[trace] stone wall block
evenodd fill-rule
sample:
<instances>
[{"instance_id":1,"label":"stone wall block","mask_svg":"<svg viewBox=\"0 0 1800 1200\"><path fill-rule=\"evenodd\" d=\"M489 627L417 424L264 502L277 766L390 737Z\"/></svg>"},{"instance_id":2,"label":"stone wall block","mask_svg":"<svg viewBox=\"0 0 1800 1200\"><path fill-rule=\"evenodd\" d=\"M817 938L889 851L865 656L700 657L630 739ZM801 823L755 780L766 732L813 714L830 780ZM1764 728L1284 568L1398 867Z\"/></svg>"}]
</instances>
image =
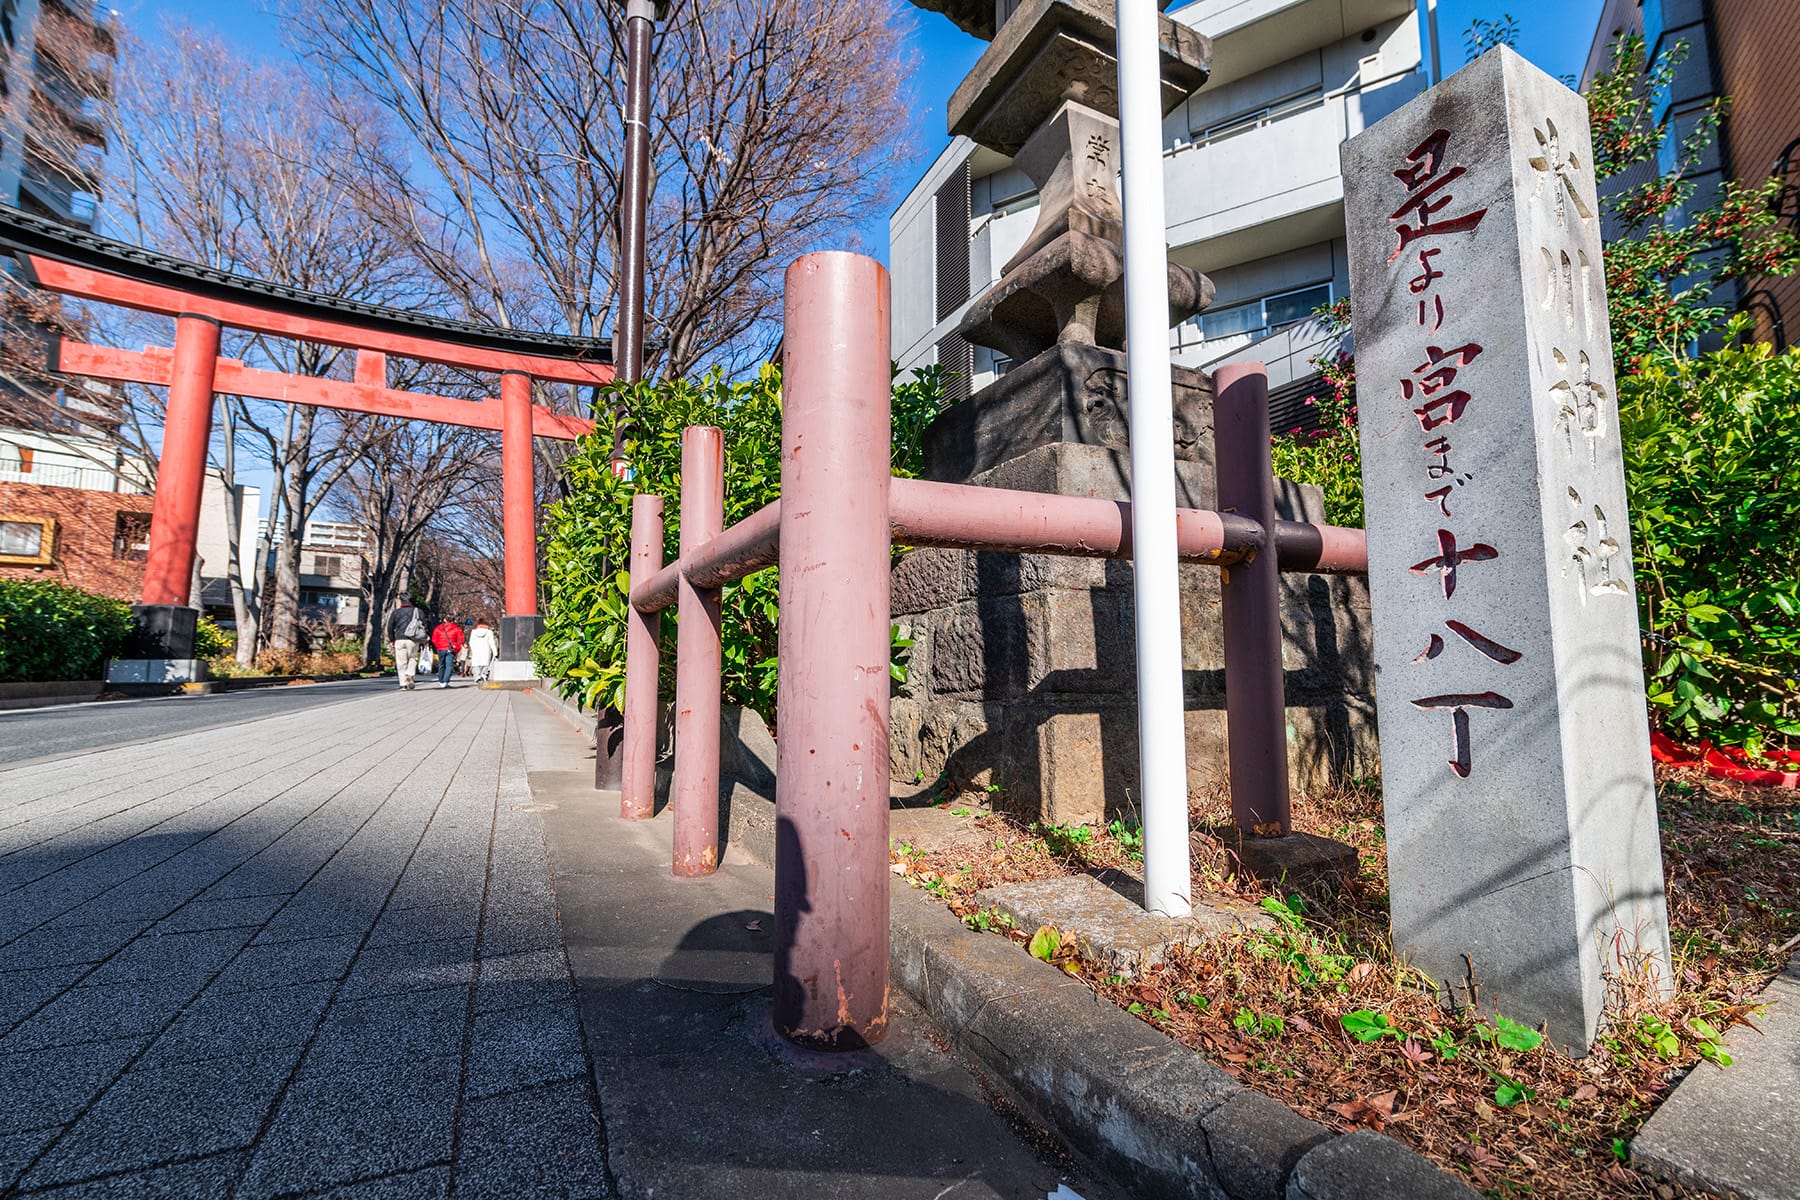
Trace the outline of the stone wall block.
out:
<instances>
[{"instance_id":1,"label":"stone wall block","mask_svg":"<svg viewBox=\"0 0 1800 1200\"><path fill-rule=\"evenodd\" d=\"M916 548L899 555L892 564L891 612L896 617L928 612L977 595L981 587L975 575L973 556L969 551L929 548Z\"/></svg>"}]
</instances>

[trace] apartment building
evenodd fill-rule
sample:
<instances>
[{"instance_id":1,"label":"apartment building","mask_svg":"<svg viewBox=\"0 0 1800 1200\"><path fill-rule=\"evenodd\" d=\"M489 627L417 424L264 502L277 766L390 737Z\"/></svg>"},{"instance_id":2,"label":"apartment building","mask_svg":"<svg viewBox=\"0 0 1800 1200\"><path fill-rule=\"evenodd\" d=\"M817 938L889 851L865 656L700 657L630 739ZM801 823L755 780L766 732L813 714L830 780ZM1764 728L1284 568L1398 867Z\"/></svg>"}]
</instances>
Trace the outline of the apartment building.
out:
<instances>
[{"instance_id":1,"label":"apartment building","mask_svg":"<svg viewBox=\"0 0 1800 1200\"><path fill-rule=\"evenodd\" d=\"M111 74L116 51L112 10L89 0L0 0L0 173L0 201L84 229L93 229L100 195L102 161L106 148L104 110L111 93Z\"/></svg>"},{"instance_id":2,"label":"apartment building","mask_svg":"<svg viewBox=\"0 0 1800 1200\"><path fill-rule=\"evenodd\" d=\"M135 603L139 599L149 535L153 488L151 464L120 449L114 440L68 432L51 435L15 428L0 428L0 578L45 578ZM231 622L232 611L226 577L229 561L227 521L234 514L244 529L255 529L261 500L256 486L229 485L218 470L207 471L197 541L201 590L207 612Z\"/></svg>"},{"instance_id":3,"label":"apartment building","mask_svg":"<svg viewBox=\"0 0 1800 1200\"><path fill-rule=\"evenodd\" d=\"M1730 97L1730 106L1717 139L1687 174L1696 184L1690 208L1710 206L1726 179L1753 186L1774 175L1784 182L1775 207L1780 220L1800 233L1800 81L1800 28L1794 0L1608 0L1602 11L1583 74L1583 86L1612 65L1614 44L1629 33L1643 36L1648 61L1682 44L1688 52L1668 88L1656 97L1655 119L1672 129L1656 169L1672 169L1680 139L1689 133L1718 97ZM1800 337L1800 278L1733 281L1722 300L1756 316L1759 336L1784 349ZM1650 179L1653 166L1646 164L1602 185L1602 192L1615 192Z\"/></svg>"},{"instance_id":4,"label":"apartment building","mask_svg":"<svg viewBox=\"0 0 1800 1200\"><path fill-rule=\"evenodd\" d=\"M1167 14L1214 39L1214 68L1209 83L1165 118L1163 134L1166 206L1171 259L1209 275L1218 291L1209 309L1170 331L1171 358L1180 365L1207 365L1251 352L1270 362L1272 389L1307 380L1310 357L1327 346L1312 311L1348 294L1339 145L1428 86L1413 0L1199 0ZM937 362L953 373L950 392L960 399L986 385L1012 365L996 352L968 344L955 332L970 299L991 285L1036 221L1032 182L1007 159L959 137L944 150L903 200L890 220L893 346L902 370Z\"/></svg>"},{"instance_id":5,"label":"apartment building","mask_svg":"<svg viewBox=\"0 0 1800 1200\"><path fill-rule=\"evenodd\" d=\"M363 589L367 559L373 545L367 530L353 523L311 520L305 527L299 561L299 608L302 624L337 630L360 631L364 615ZM269 570L272 578L275 567L274 552L281 539L279 529L275 541L269 544ZM259 536L266 536L266 528L259 531Z\"/></svg>"}]
</instances>

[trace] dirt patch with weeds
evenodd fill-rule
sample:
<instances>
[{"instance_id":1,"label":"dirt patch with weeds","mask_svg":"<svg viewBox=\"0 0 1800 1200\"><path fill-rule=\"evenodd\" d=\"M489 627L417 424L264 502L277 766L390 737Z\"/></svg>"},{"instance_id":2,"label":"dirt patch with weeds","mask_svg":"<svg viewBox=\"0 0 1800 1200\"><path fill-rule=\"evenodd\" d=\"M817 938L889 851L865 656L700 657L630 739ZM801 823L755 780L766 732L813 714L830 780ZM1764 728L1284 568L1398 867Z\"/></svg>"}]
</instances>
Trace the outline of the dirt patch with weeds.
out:
<instances>
[{"instance_id":1,"label":"dirt patch with weeds","mask_svg":"<svg viewBox=\"0 0 1800 1200\"><path fill-rule=\"evenodd\" d=\"M1633 978L1615 978L1604 1031L1587 1057L1575 1060L1504 1016L1444 1006L1433 982L1395 957L1388 936L1387 883L1380 794L1369 782L1295 798L1294 828L1346 841L1358 850L1360 873L1334 890L1289 895L1236 874L1228 805L1221 794L1195 796L1191 805L1195 894L1262 905L1276 920L1272 928L1224 935L1172 952L1166 962L1132 979L1080 958L1056 931L1011 928L1002 914L976 906L975 892L999 884L1113 870L1141 874L1142 833L1127 822L1075 827L1028 826L953 800L943 806L970 823L969 835L930 853L899 842L894 850L895 871L942 900L972 927L1007 937L1086 982L1095 992L1203 1054L1239 1079L1336 1130L1376 1129L1402 1140L1491 1196L1674 1197L1701 1194L1650 1178L1625 1162L1629 1140L1671 1088L1690 1070L1730 1069L1719 1039L1735 1023L1755 1023L1757 995L1800 941L1800 791L1731 784L1690 770L1658 768L1659 806L1677 984L1673 996L1659 1000ZM1470 979L1479 1000L1481 965L1473 962Z\"/></svg>"}]
</instances>

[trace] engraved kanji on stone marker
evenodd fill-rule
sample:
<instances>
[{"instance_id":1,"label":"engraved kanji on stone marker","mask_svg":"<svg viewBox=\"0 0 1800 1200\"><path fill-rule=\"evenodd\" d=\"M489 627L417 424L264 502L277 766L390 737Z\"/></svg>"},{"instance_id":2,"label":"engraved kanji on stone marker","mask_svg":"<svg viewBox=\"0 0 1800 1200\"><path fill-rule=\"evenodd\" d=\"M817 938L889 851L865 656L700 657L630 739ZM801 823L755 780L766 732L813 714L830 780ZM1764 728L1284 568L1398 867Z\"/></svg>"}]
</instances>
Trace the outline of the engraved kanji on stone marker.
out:
<instances>
[{"instance_id":1,"label":"engraved kanji on stone marker","mask_svg":"<svg viewBox=\"0 0 1800 1200\"><path fill-rule=\"evenodd\" d=\"M1551 387L1551 400L1556 407L1555 428L1566 434L1568 450L1574 452L1578 436L1586 447L1589 464L1597 464L1598 441L1606 435L1603 404L1607 396L1607 388L1594 380L1592 363L1586 351L1578 351L1578 369L1572 372L1567 357L1560 348L1552 347L1552 358L1562 375Z\"/></svg>"},{"instance_id":2,"label":"engraved kanji on stone marker","mask_svg":"<svg viewBox=\"0 0 1800 1200\"><path fill-rule=\"evenodd\" d=\"M1412 243L1422 238L1472 232L1478 227L1487 209L1468 210L1454 216L1438 214L1456 205L1455 197L1448 187L1467 173L1464 166L1446 166L1446 155L1451 135L1448 129L1437 129L1430 133L1406 157L1403 166L1391 173L1410 190L1401 204L1390 215L1397 241L1388 261L1399 257Z\"/></svg>"},{"instance_id":3,"label":"engraved kanji on stone marker","mask_svg":"<svg viewBox=\"0 0 1800 1200\"><path fill-rule=\"evenodd\" d=\"M1567 227L1567 210L1572 207L1581 218L1592 218L1592 209L1586 201L1577 180L1582 169L1577 155L1565 147L1554 119L1546 117L1542 127L1534 127L1533 134L1543 153L1529 158L1529 164L1538 174L1537 186L1532 195L1534 200L1543 196L1548 186L1558 227Z\"/></svg>"},{"instance_id":4,"label":"engraved kanji on stone marker","mask_svg":"<svg viewBox=\"0 0 1800 1200\"><path fill-rule=\"evenodd\" d=\"M1483 1005L1535 1026L1578 1055L1592 1044L1612 974L1668 982L1668 938L1616 398L1585 102L1504 47L1490 53L1344 145L1343 169L1356 347L1368 554L1394 947L1447 986L1475 972Z\"/></svg>"},{"instance_id":5,"label":"engraved kanji on stone marker","mask_svg":"<svg viewBox=\"0 0 1800 1200\"><path fill-rule=\"evenodd\" d=\"M1444 598L1449 599L1456 590L1458 568L1460 563L1491 561L1500 555L1493 546L1478 542L1465 547L1457 547L1455 534L1449 529L1438 529L1437 533L1438 555L1413 564L1409 569L1416 574L1436 573L1440 577Z\"/></svg>"}]
</instances>

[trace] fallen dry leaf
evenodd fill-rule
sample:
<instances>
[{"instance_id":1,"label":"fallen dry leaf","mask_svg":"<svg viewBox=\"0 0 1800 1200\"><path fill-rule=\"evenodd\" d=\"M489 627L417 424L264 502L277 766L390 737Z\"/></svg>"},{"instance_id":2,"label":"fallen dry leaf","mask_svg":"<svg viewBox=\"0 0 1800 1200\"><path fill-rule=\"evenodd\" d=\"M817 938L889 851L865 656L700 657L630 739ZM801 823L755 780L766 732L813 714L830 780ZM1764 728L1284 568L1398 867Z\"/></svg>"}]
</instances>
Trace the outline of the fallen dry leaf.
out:
<instances>
[{"instance_id":1,"label":"fallen dry leaf","mask_svg":"<svg viewBox=\"0 0 1800 1200\"><path fill-rule=\"evenodd\" d=\"M1379 1133L1388 1124L1405 1118L1395 1116L1395 1108L1398 1102L1398 1091L1386 1091L1375 1095L1360 1097L1350 1101L1328 1106L1331 1110L1339 1114L1351 1126L1365 1126Z\"/></svg>"},{"instance_id":2,"label":"fallen dry leaf","mask_svg":"<svg viewBox=\"0 0 1800 1200\"><path fill-rule=\"evenodd\" d=\"M1591 1084L1582 1084L1573 1094L1573 1100L1580 1102L1594 1099L1598 1094L1598 1088Z\"/></svg>"}]
</instances>

